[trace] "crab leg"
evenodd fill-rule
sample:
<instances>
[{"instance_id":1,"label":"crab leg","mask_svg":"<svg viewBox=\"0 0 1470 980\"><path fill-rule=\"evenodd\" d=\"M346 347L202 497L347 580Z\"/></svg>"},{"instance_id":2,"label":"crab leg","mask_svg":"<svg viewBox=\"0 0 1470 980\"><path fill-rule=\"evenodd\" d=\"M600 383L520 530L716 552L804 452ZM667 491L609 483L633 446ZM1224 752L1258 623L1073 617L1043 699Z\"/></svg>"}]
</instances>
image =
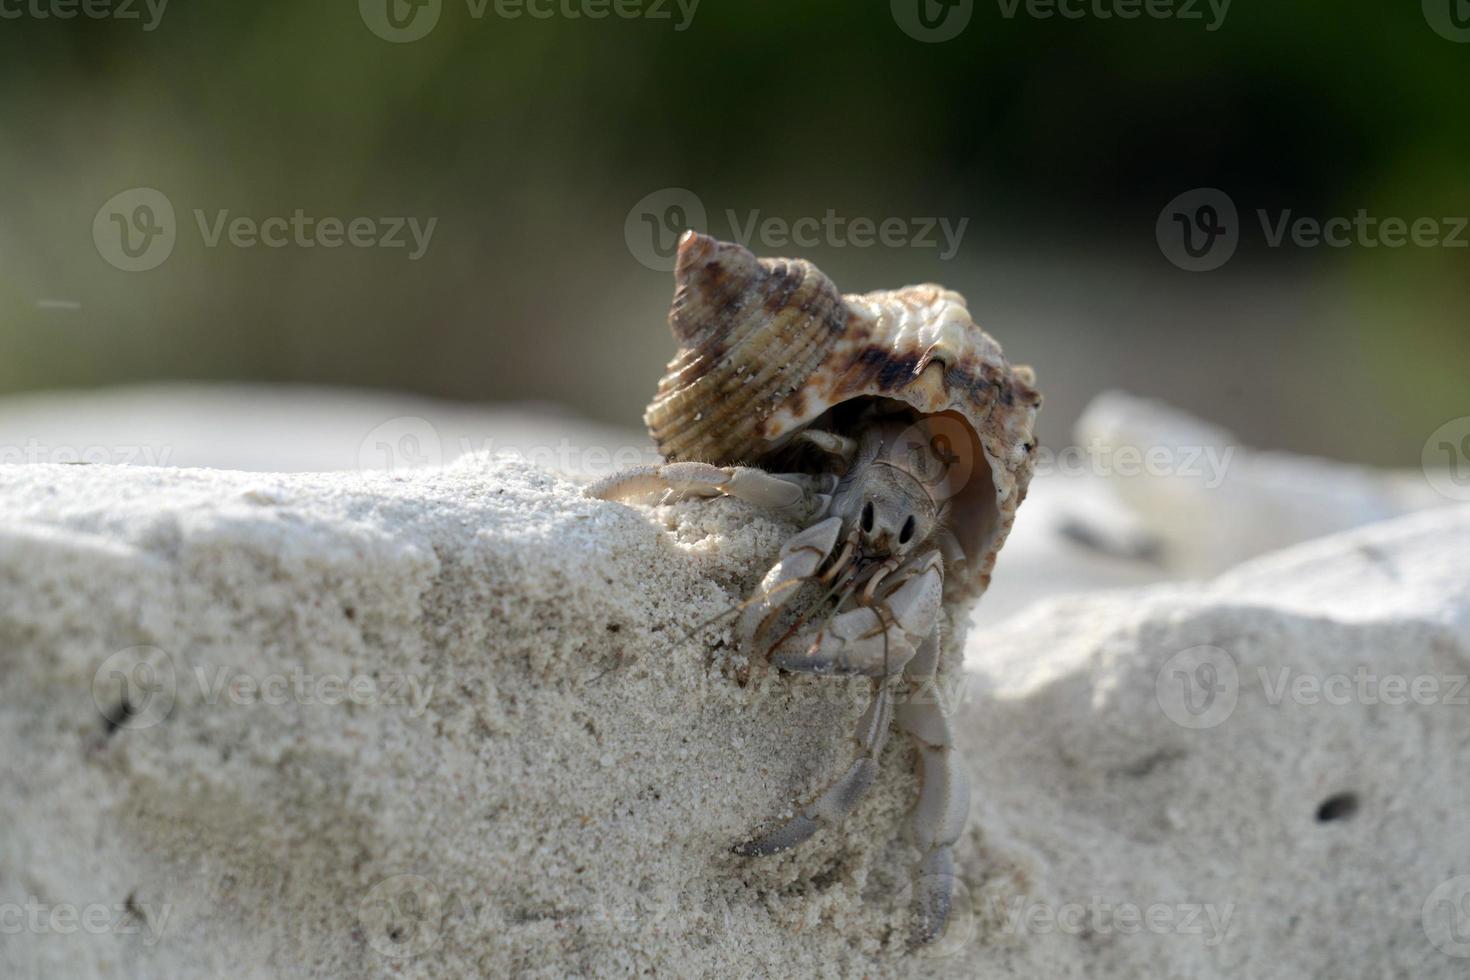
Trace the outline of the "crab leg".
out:
<instances>
[{"instance_id":1,"label":"crab leg","mask_svg":"<svg viewBox=\"0 0 1470 980\"><path fill-rule=\"evenodd\" d=\"M859 442L853 438L822 430L807 429L798 434L796 441L814 446L831 457L845 467L850 465L859 452Z\"/></svg>"},{"instance_id":2,"label":"crab leg","mask_svg":"<svg viewBox=\"0 0 1470 980\"><path fill-rule=\"evenodd\" d=\"M823 512L830 501L829 494L816 492L811 479L800 474L776 475L751 467L719 467L699 462L677 462L669 464L638 466L613 474L594 483L586 489L586 495L600 499L622 499L661 491L684 495L711 497L725 494L739 498L757 506L786 514L796 519L805 519Z\"/></svg>"},{"instance_id":3,"label":"crab leg","mask_svg":"<svg viewBox=\"0 0 1470 980\"><path fill-rule=\"evenodd\" d=\"M878 757L886 741L892 716L892 692L890 682L874 682L874 698L859 721L853 737L855 748L853 760L844 773L827 786L810 805L800 808L795 816L768 833L733 847L734 853L743 856L764 856L782 851L808 840L821 826L839 824L856 806L873 783L878 770Z\"/></svg>"},{"instance_id":4,"label":"crab leg","mask_svg":"<svg viewBox=\"0 0 1470 980\"><path fill-rule=\"evenodd\" d=\"M915 654L909 637L927 636L932 630L939 613L943 590L942 561L936 551L920 559L917 571L887 596L884 603L889 615L884 617L877 606L860 606L837 615L815 640L803 644L800 636L778 647L771 662L781 669L799 672L853 674L881 677L899 672Z\"/></svg>"},{"instance_id":5,"label":"crab leg","mask_svg":"<svg viewBox=\"0 0 1470 980\"><path fill-rule=\"evenodd\" d=\"M918 944L929 943L943 933L950 914L955 873L953 847L966 826L970 802L968 775L953 749L953 735L943 702L937 697L905 701L894 712L899 728L910 736L919 752L921 792L912 817L913 833L921 854L915 880L913 941ZM938 663L938 629L921 646L904 673L915 690L932 689Z\"/></svg>"}]
</instances>

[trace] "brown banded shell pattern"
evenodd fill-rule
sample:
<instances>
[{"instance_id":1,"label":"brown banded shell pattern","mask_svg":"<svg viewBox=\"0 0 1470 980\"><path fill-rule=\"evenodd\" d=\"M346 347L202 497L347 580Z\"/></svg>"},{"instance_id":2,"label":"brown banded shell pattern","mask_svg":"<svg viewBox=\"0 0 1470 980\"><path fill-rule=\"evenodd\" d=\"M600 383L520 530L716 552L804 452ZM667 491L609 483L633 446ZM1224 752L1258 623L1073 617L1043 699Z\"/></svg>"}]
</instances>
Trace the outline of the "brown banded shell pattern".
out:
<instances>
[{"instance_id":1,"label":"brown banded shell pattern","mask_svg":"<svg viewBox=\"0 0 1470 980\"><path fill-rule=\"evenodd\" d=\"M982 593L1030 481L1036 457L1034 421L1041 402L1030 368L1008 364L998 343L973 322L962 295L932 284L844 297L824 274L804 260L758 259L744 247L690 231L681 239L670 325L679 349L644 417L658 448L670 460L700 460L718 465L753 464L835 406L863 398L905 407L922 421L931 418L962 420L969 445L954 447L964 458L965 485L954 489L951 526L969 558L964 569L947 569L946 591L955 596Z\"/></svg>"},{"instance_id":2,"label":"brown banded shell pattern","mask_svg":"<svg viewBox=\"0 0 1470 980\"><path fill-rule=\"evenodd\" d=\"M745 248L690 232L681 240L675 272L676 291L668 322L680 348L644 417L660 452L670 461L696 460L725 465L754 462L766 448L761 428L826 360L846 329L848 311L835 285L808 261L779 259L759 260Z\"/></svg>"}]
</instances>

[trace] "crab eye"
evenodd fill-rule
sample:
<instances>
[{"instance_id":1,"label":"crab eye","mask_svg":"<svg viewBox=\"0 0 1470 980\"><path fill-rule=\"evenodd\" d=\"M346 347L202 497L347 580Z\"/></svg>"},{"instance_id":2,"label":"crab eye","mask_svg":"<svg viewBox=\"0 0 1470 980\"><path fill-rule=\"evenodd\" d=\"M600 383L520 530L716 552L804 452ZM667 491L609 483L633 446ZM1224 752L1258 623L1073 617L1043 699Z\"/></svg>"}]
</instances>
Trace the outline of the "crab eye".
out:
<instances>
[{"instance_id":1,"label":"crab eye","mask_svg":"<svg viewBox=\"0 0 1470 980\"><path fill-rule=\"evenodd\" d=\"M916 522L915 517L911 515L907 519L902 528L898 539L900 544L907 544L913 538L916 528Z\"/></svg>"},{"instance_id":2,"label":"crab eye","mask_svg":"<svg viewBox=\"0 0 1470 980\"><path fill-rule=\"evenodd\" d=\"M861 516L861 529L865 532L872 532L874 525L874 507L872 502L868 501L864 505Z\"/></svg>"}]
</instances>

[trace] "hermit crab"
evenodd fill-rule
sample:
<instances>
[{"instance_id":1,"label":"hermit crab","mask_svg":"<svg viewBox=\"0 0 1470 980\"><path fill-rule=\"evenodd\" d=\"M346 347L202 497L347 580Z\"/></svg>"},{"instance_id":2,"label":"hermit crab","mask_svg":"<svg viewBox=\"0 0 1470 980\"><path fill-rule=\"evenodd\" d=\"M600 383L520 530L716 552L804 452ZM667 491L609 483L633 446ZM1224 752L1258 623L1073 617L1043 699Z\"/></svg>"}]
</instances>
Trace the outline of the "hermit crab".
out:
<instances>
[{"instance_id":1,"label":"hermit crab","mask_svg":"<svg viewBox=\"0 0 1470 980\"><path fill-rule=\"evenodd\" d=\"M919 752L921 789L911 822L921 857L915 884L913 939L927 943L943 932L949 914L955 869L952 850L968 819L969 791L942 699L918 694L943 688L939 674L959 644L941 644L942 612L962 626L964 608L984 590L1028 485L1035 459L1034 422L1040 401L1030 368L1009 365L996 342L972 322L962 296L932 284L844 297L824 274L804 260L759 259L743 247L689 231L680 241L670 325L679 348L644 418L666 463L618 472L587 488L594 498L625 499L655 493L700 497L731 495L802 524L740 612L735 631L746 657L790 671L871 677L873 700L858 724L852 763L789 820L733 848L741 856L769 855L794 846L850 813L875 779L881 750L893 722L913 739Z\"/></svg>"}]
</instances>

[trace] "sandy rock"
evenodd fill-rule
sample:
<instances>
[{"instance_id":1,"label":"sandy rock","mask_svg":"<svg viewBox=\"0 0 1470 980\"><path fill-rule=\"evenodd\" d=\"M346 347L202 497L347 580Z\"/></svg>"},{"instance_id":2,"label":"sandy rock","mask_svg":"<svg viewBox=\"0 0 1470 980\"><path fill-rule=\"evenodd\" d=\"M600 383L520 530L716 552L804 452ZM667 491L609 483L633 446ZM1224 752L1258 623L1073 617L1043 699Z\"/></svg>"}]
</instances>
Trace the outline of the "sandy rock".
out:
<instances>
[{"instance_id":1,"label":"sandy rock","mask_svg":"<svg viewBox=\"0 0 1470 980\"><path fill-rule=\"evenodd\" d=\"M573 486L528 466L471 457L441 471L296 475L77 466L0 467L0 904L0 975L22 977L719 975L1117 977L1465 977L1470 844L1466 673L1470 671L1470 509L1435 511L1264 558L1213 583L1049 601L975 638L959 725L975 793L971 826L959 849L965 899L943 944L917 955L904 947L912 750L891 740L877 786L852 819L788 856L745 862L727 850L836 771L865 691L861 682L765 675L742 688L733 677L728 627L704 624L747 593L789 531L728 500L651 511L582 499Z\"/></svg>"},{"instance_id":2,"label":"sandy rock","mask_svg":"<svg viewBox=\"0 0 1470 980\"><path fill-rule=\"evenodd\" d=\"M1257 555L1316 537L1449 502L1432 490L1421 474L1388 474L1340 463L1251 450L1225 430L1167 405L1113 391L1097 398L1078 420L1072 447L1042 446L1042 462L1005 549L1006 574L997 576L971 621L988 627L1043 598L1210 576ZM307 385L169 383L0 397L0 464L66 462L245 470L267 473L439 469L468 454L498 455L530 462L576 483L620 468L658 460L646 431L591 422L553 406L457 403L398 393ZM1163 453L1163 469L1145 460L1148 452Z\"/></svg>"}]
</instances>

